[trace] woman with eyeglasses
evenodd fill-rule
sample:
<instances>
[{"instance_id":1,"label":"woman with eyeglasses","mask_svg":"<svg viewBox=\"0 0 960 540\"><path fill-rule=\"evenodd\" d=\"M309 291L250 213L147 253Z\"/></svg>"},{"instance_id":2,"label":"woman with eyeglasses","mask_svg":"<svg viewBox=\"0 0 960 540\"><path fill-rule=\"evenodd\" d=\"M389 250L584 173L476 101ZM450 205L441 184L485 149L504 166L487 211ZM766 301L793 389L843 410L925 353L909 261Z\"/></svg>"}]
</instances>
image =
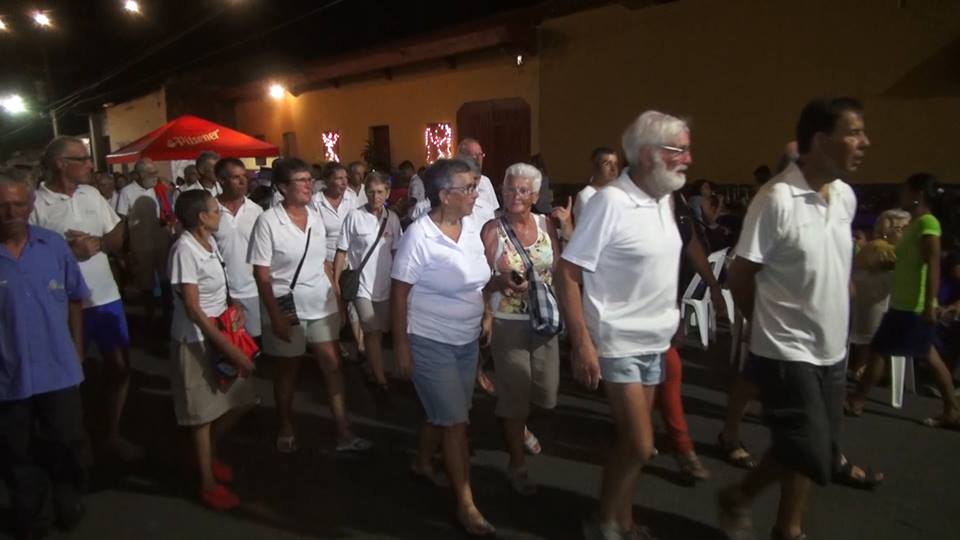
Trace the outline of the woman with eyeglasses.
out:
<instances>
[{"instance_id":1,"label":"woman with eyeglasses","mask_svg":"<svg viewBox=\"0 0 960 540\"><path fill-rule=\"evenodd\" d=\"M481 233L487 260L493 272L488 294L489 309L485 311L484 325L492 328L491 350L494 361L497 403L495 414L502 419L505 442L509 456L507 478L512 488L521 495L527 496L536 493L536 484L530 479L525 456L525 429L531 403L547 410L556 406L559 377L559 353L557 336L546 337L533 332L530 320L530 299L527 293L527 265L510 236L511 231L521 245L538 278L548 285L552 284L559 248L556 227L547 216L532 213L531 208L538 200L541 181L541 172L531 165L518 162L507 169L502 187L503 205L502 218L490 220L484 226Z\"/></svg>"},{"instance_id":2,"label":"woman with eyeglasses","mask_svg":"<svg viewBox=\"0 0 960 540\"><path fill-rule=\"evenodd\" d=\"M248 250L247 263L254 265L254 275L262 304L262 336L264 353L278 359L278 372L274 387L280 426L275 448L282 453L291 453L298 450L293 424L292 407L296 381L303 355L309 351L323 372L330 406L336 426L336 452L363 451L371 448L371 442L353 435L347 418L343 376L338 348L340 316L332 282L332 264L326 260L327 238L323 220L311 204L313 182L310 167L298 158L285 158L274 166L273 182L283 197L282 202L264 212L254 226Z\"/></svg>"},{"instance_id":3,"label":"woman with eyeglasses","mask_svg":"<svg viewBox=\"0 0 960 540\"><path fill-rule=\"evenodd\" d=\"M882 376L886 357L897 355L927 359L943 402L942 414L924 419L923 424L931 427L960 428L960 404L955 394L952 374L947 368L934 344L938 315L937 296L939 291L941 265L940 250L941 224L932 211L939 205L943 192L934 176L926 173L919 173L908 177L901 190L901 206L910 213L912 219L896 246L896 260L893 271L893 283L889 310L883 317L871 343L872 356L856 390L848 399L844 410L850 416L861 416L867 394Z\"/></svg>"},{"instance_id":4,"label":"woman with eyeglasses","mask_svg":"<svg viewBox=\"0 0 960 540\"><path fill-rule=\"evenodd\" d=\"M233 478L232 468L215 458L218 440L256 403L253 387L247 376L255 367L249 357L223 335L212 319L226 312L228 298L225 271L213 234L219 229L220 209L218 201L205 190L184 192L175 203L176 216L184 231L171 250L169 268L171 284L175 289L171 334L174 365L171 384L177 424L191 428L196 463L201 482L200 498L205 504L215 509L224 510L236 508L240 504L237 495L224 485ZM213 364L224 359L241 375L225 388L220 384ZM243 310L238 310L236 323L241 327L244 323Z\"/></svg>"},{"instance_id":5,"label":"woman with eyeglasses","mask_svg":"<svg viewBox=\"0 0 960 540\"><path fill-rule=\"evenodd\" d=\"M490 327L481 328L485 308L482 290L491 277L477 223L470 217L478 196L477 185L469 166L464 161L440 159L425 171L424 183L432 208L429 213L411 224L401 240L393 266L391 295L393 322L394 351L400 375L412 378L418 396L426 413L426 423L421 430L417 457L411 471L419 477L438 485L447 483L434 470L432 458L437 447L442 444L444 463L456 499L458 520L471 535L489 535L496 531L476 507L470 483L467 433L480 341L489 339Z\"/></svg>"}]
</instances>

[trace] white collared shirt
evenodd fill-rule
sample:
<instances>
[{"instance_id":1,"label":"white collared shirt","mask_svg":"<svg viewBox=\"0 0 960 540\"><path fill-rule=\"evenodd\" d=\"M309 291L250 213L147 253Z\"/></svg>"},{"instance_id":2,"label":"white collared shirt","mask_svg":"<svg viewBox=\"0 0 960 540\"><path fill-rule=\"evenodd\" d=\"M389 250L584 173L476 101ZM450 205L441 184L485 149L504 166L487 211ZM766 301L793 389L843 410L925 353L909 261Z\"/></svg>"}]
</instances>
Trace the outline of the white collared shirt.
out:
<instances>
[{"instance_id":1,"label":"white collared shirt","mask_svg":"<svg viewBox=\"0 0 960 540\"><path fill-rule=\"evenodd\" d=\"M137 200L143 197L152 200L157 219L160 215L160 208L154 187L145 190L138 182L131 182L121 190L117 205L116 212L120 215L127 216L135 209ZM132 227L137 223L131 223Z\"/></svg>"},{"instance_id":2,"label":"white collared shirt","mask_svg":"<svg viewBox=\"0 0 960 540\"><path fill-rule=\"evenodd\" d=\"M348 186L348 191L353 193L356 197L356 207L359 207L368 203L367 195L366 195L364 186L361 184L359 191L354 191L352 187Z\"/></svg>"},{"instance_id":3,"label":"white collared shirt","mask_svg":"<svg viewBox=\"0 0 960 540\"><path fill-rule=\"evenodd\" d=\"M293 223L282 205L277 205L264 212L257 220L251 236L247 257L248 264L271 268L272 291L277 298L290 292L290 284L305 250L308 233ZM306 256L293 293L298 316L302 320L317 320L335 313L338 308L332 285L324 267L326 251L326 231L318 213L308 205L308 229L311 233L309 251Z\"/></svg>"},{"instance_id":4,"label":"white collared shirt","mask_svg":"<svg viewBox=\"0 0 960 540\"><path fill-rule=\"evenodd\" d=\"M408 191L408 197L420 201L426 199L424 182L418 175L414 175L409 182Z\"/></svg>"},{"instance_id":5,"label":"white collared shirt","mask_svg":"<svg viewBox=\"0 0 960 540\"><path fill-rule=\"evenodd\" d=\"M756 355L781 360L806 362L817 365L833 365L846 356L849 312L849 286L853 250L851 224L856 210L856 197L849 185L840 180L829 183L829 202L810 188L798 166L792 162L781 174L764 184L749 206L735 255L763 265L757 275L750 349Z\"/></svg>"},{"instance_id":6,"label":"white collared shirt","mask_svg":"<svg viewBox=\"0 0 960 540\"><path fill-rule=\"evenodd\" d=\"M574 219L579 219L587 203L598 191L593 185L588 184L577 194L572 211Z\"/></svg>"},{"instance_id":7,"label":"white collared shirt","mask_svg":"<svg viewBox=\"0 0 960 540\"><path fill-rule=\"evenodd\" d=\"M169 272L171 285L190 284L197 285L199 292L199 305L204 314L209 317L217 317L227 309L227 292L224 271L215 240L210 238L212 250L208 251L197 241L191 233L185 231L173 245L170 253ZM205 339L199 327L188 318L180 292L175 292L174 297L174 309L171 328L171 339L181 342L199 342Z\"/></svg>"},{"instance_id":8,"label":"white collared shirt","mask_svg":"<svg viewBox=\"0 0 960 540\"><path fill-rule=\"evenodd\" d=\"M478 193L478 197L475 203L472 215L478 225L482 227L486 222L494 218L497 210L500 206L492 183L488 177L481 175L477 189Z\"/></svg>"},{"instance_id":9,"label":"white collared shirt","mask_svg":"<svg viewBox=\"0 0 960 540\"><path fill-rule=\"evenodd\" d=\"M252 266L246 262L249 243L256 220L263 212L262 208L248 198L244 198L242 206L238 210L236 215L231 214L227 208L221 204L221 217L218 230L214 234L226 266L229 290L232 297L239 299L254 298L259 296L253 274Z\"/></svg>"},{"instance_id":10,"label":"white collared shirt","mask_svg":"<svg viewBox=\"0 0 960 540\"><path fill-rule=\"evenodd\" d=\"M428 216L417 220L408 227L400 241L390 277L413 285L408 298L408 333L453 345L467 344L478 338L484 308L482 290L491 275L475 220L463 218L460 238L455 242L441 232L432 219Z\"/></svg>"},{"instance_id":11,"label":"white collared shirt","mask_svg":"<svg viewBox=\"0 0 960 540\"><path fill-rule=\"evenodd\" d=\"M383 209L387 214L387 224L383 234L362 271L357 297L379 302L389 299L391 282L390 276L393 262L393 254L396 250L401 234L400 220L394 211ZM354 269L358 268L377 237L382 220L364 206L351 211L344 220L338 240L337 250L346 252L349 266Z\"/></svg>"},{"instance_id":12,"label":"white collared shirt","mask_svg":"<svg viewBox=\"0 0 960 540\"><path fill-rule=\"evenodd\" d=\"M343 222L348 213L357 207L357 194L350 189L346 189L338 207L334 208L322 192L318 192L313 197L312 202L313 208L321 215L326 232L326 256L328 261L333 261L336 253L338 239Z\"/></svg>"},{"instance_id":13,"label":"white collared shirt","mask_svg":"<svg viewBox=\"0 0 960 540\"><path fill-rule=\"evenodd\" d=\"M52 230L63 236L67 230L75 230L94 236L102 237L113 230L120 222L120 218L97 189L88 185L79 185L72 196L50 190L44 182L37 188L34 209L29 218L31 224ZM118 287L111 271L107 255L101 251L89 259L79 262L80 271L90 291L90 296L84 303L84 307L94 307L110 303L120 299Z\"/></svg>"},{"instance_id":14,"label":"white collared shirt","mask_svg":"<svg viewBox=\"0 0 960 540\"><path fill-rule=\"evenodd\" d=\"M585 321L600 357L615 358L667 351L679 321L676 295L682 241L675 221L670 195L654 199L637 187L625 169L618 179L594 195L584 210L562 257L583 269L583 305Z\"/></svg>"}]
</instances>

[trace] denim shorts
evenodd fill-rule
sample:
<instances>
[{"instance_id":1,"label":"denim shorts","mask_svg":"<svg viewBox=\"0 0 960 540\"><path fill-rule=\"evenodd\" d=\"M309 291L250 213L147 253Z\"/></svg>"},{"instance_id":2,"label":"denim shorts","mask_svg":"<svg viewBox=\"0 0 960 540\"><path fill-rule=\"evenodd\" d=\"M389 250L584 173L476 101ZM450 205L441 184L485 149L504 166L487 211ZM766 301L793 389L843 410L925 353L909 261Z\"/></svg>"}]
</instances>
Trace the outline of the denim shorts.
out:
<instances>
[{"instance_id":1,"label":"denim shorts","mask_svg":"<svg viewBox=\"0 0 960 540\"><path fill-rule=\"evenodd\" d=\"M106 304L83 309L83 319L84 341L88 343L94 343L101 354L107 354L117 349L124 349L129 347L130 341L128 327L123 305L121 299Z\"/></svg>"},{"instance_id":2,"label":"denim shorts","mask_svg":"<svg viewBox=\"0 0 960 540\"><path fill-rule=\"evenodd\" d=\"M664 353L653 353L634 356L615 358L603 357L599 359L602 380L607 382L624 384L637 383L647 386L653 386L661 384L666 376L663 369Z\"/></svg>"},{"instance_id":3,"label":"denim shorts","mask_svg":"<svg viewBox=\"0 0 960 540\"><path fill-rule=\"evenodd\" d=\"M412 334L408 334L413 366L412 381L426 414L428 423L437 426L450 426L468 422L477 371L479 344L478 339L463 345L451 345Z\"/></svg>"}]
</instances>

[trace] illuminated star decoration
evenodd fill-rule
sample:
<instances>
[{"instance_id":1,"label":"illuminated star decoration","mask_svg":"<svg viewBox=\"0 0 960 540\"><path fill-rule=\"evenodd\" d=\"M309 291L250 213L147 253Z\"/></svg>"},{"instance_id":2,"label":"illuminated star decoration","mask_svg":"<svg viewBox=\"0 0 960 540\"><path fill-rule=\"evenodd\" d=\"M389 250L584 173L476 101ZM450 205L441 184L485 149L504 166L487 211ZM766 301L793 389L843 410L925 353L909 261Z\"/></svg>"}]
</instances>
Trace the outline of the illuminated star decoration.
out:
<instances>
[{"instance_id":1,"label":"illuminated star decoration","mask_svg":"<svg viewBox=\"0 0 960 540\"><path fill-rule=\"evenodd\" d=\"M322 141L324 148L325 156L325 160L329 162L331 161L340 162L339 151L339 142L341 135L338 131L321 132Z\"/></svg>"},{"instance_id":2,"label":"illuminated star decoration","mask_svg":"<svg viewBox=\"0 0 960 540\"><path fill-rule=\"evenodd\" d=\"M453 132L450 123L434 123L426 125L425 132L426 163L430 164L439 159L446 159L452 157L453 151Z\"/></svg>"}]
</instances>

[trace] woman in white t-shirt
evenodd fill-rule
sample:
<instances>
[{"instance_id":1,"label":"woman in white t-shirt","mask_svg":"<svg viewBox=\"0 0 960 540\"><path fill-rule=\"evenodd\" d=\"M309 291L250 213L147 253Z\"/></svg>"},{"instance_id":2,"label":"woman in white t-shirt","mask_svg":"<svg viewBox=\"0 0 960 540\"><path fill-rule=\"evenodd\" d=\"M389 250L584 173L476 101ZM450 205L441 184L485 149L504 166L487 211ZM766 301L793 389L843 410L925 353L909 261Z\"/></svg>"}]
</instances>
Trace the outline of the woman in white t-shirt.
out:
<instances>
[{"instance_id":1,"label":"woman in white t-shirt","mask_svg":"<svg viewBox=\"0 0 960 540\"><path fill-rule=\"evenodd\" d=\"M279 359L277 377L274 383L280 427L276 443L279 452L290 453L298 450L292 419L292 408L296 379L302 356L309 350L323 371L331 410L336 424L336 451L362 451L370 448L371 442L353 435L347 417L338 341L340 326L340 317L332 281L332 263L326 260L326 232L321 216L310 206L313 182L309 166L298 158L286 158L277 163L273 171L273 183L283 195L282 203L262 213L254 226L248 251L247 262L254 266L254 276L261 300L263 349L265 353ZM278 299L286 299L285 305L294 312L285 314ZM293 307L288 301L292 295Z\"/></svg>"},{"instance_id":2,"label":"woman in white t-shirt","mask_svg":"<svg viewBox=\"0 0 960 540\"><path fill-rule=\"evenodd\" d=\"M372 377L378 393L382 398L388 389L382 361L382 335L389 329L391 272L393 258L401 232L400 220L396 213L384 207L389 195L389 178L381 173L373 171L366 176L365 190L368 203L352 211L346 216L340 231L334 265L334 283L338 290L338 297L341 296L338 285L343 271L348 263L350 268L359 269L363 261L367 259L361 271L357 295L352 303L358 314ZM382 236L378 237L381 226L385 222Z\"/></svg>"},{"instance_id":3,"label":"woman in white t-shirt","mask_svg":"<svg viewBox=\"0 0 960 540\"><path fill-rule=\"evenodd\" d=\"M200 472L202 501L212 508L224 510L239 506L239 498L222 483L230 481L233 475L230 467L215 458L216 436L222 436L255 402L254 388L247 377L254 367L247 355L228 340L218 329L212 319L221 315L227 308L227 288L223 264L213 236L219 225L220 211L218 201L203 190L184 193L176 202L175 213L184 231L171 250L169 268L171 284L175 289L174 308L171 332L174 367L172 389L177 422L192 429L196 461ZM220 384L214 365L219 359L229 362L240 374L225 390ZM242 310L238 310L237 325L244 325Z\"/></svg>"},{"instance_id":4,"label":"woman in white t-shirt","mask_svg":"<svg viewBox=\"0 0 960 540\"><path fill-rule=\"evenodd\" d=\"M413 473L438 484L444 483L433 471L432 456L442 441L445 467L457 501L457 517L469 534L492 534L495 530L476 507L471 490L466 432L475 380L480 339L489 340L490 325L481 330L484 307L482 290L491 277L475 220L469 218L477 198L477 184L468 165L462 161L440 159L424 173L425 188L432 204L432 211L409 226L400 242L392 270L393 334L396 359L401 375L411 377L428 419L423 428Z\"/></svg>"},{"instance_id":5,"label":"woman in white t-shirt","mask_svg":"<svg viewBox=\"0 0 960 540\"><path fill-rule=\"evenodd\" d=\"M559 376L559 353L557 336L547 337L535 334L530 323L530 301L527 291L527 265L508 235L508 228L515 234L539 279L551 286L556 263L559 259L559 244L556 227L547 216L532 213L531 208L537 202L541 183L541 173L532 165L517 163L507 169L502 188L504 219L488 220L481 233L487 259L495 275L487 289L492 293L485 316L492 327L491 350L495 367L497 398L496 415L503 420L505 441L509 457L507 476L513 489L522 495L533 495L537 489L535 483L529 478L525 454L525 441L536 438L525 428L531 402L544 409L553 409L556 405Z\"/></svg>"}]
</instances>

